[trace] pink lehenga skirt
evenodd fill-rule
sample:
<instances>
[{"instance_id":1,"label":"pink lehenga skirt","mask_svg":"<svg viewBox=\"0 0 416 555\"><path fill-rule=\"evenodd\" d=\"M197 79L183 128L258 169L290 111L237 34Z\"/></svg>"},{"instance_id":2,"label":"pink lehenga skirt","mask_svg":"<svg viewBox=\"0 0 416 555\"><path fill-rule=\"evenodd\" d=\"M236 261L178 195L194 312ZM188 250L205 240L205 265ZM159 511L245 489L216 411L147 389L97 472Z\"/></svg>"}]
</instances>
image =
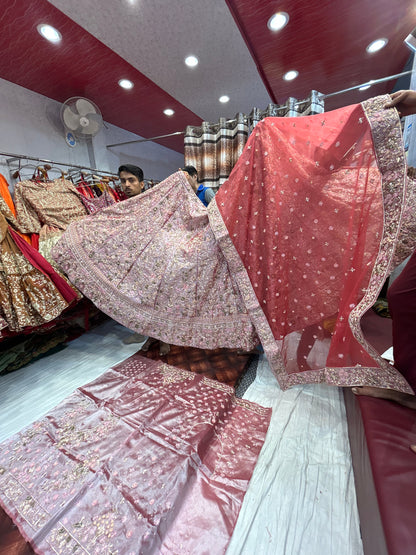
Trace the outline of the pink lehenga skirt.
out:
<instances>
[{"instance_id":1,"label":"pink lehenga skirt","mask_svg":"<svg viewBox=\"0 0 416 555\"><path fill-rule=\"evenodd\" d=\"M137 196L112 206L70 225L53 251L54 258L72 282L104 312L130 329L173 344L212 349L222 347L251 349L259 342L235 280L211 230L206 209L192 190L182 172L177 172L155 187Z\"/></svg>"}]
</instances>

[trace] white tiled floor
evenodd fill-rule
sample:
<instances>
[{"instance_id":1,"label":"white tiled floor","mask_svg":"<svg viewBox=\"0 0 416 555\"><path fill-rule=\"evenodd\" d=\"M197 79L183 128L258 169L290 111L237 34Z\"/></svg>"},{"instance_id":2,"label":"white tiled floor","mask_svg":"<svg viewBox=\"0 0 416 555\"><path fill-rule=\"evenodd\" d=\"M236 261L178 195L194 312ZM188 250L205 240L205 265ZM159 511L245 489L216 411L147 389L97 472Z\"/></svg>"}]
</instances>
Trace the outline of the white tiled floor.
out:
<instances>
[{"instance_id":1,"label":"white tiled floor","mask_svg":"<svg viewBox=\"0 0 416 555\"><path fill-rule=\"evenodd\" d=\"M227 555L361 555L362 551L344 404L341 390L327 386L298 386L285 392L281 391L266 362L263 357L259 364L256 380L248 389L244 397L265 406L273 406L273 416L267 436L246 495ZM92 380L109 368L137 351L139 344L124 345L121 340L131 332L110 320L70 343L65 349L0 378L0 442L47 412L79 386Z\"/></svg>"}]
</instances>

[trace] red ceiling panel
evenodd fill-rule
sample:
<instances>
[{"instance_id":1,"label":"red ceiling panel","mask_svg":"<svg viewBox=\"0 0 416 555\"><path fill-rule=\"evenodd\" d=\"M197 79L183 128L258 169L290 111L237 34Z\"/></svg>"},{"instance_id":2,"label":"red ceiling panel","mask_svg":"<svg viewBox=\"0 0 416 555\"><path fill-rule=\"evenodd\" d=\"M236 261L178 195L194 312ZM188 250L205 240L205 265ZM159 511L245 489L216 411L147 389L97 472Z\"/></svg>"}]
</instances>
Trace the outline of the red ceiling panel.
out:
<instances>
[{"instance_id":1,"label":"red ceiling panel","mask_svg":"<svg viewBox=\"0 0 416 555\"><path fill-rule=\"evenodd\" d=\"M1 0L0 69L0 77L61 102L72 96L83 96L92 100L99 106L106 121L146 137L166 134L185 129L186 125L200 125L201 119L151 81L107 47L45 0ZM49 23L62 33L61 44L51 44L39 35L36 28L39 23ZM173 149L183 153L183 135L157 141ZM127 78L135 83L134 89L127 91L117 85L120 78ZM163 115L163 108L171 107L176 112L172 118Z\"/></svg>"},{"instance_id":2,"label":"red ceiling panel","mask_svg":"<svg viewBox=\"0 0 416 555\"><path fill-rule=\"evenodd\" d=\"M416 5L413 0L322 0L298 1L292 0L225 0L243 36L272 99L278 103L285 102L288 97L305 98L312 88L326 94L374 79L401 72L410 52L403 43L404 38L416 24ZM61 102L72 96L84 96L93 100L100 108L106 121L146 137L151 137L184 130L187 125L199 125L202 119L173 98L113 51L45 0L0 0L1 15L0 56L0 77L18 84ZM395 83L390 81L373 87L365 92L353 92L326 99L326 109L331 109L391 91ZM50 44L37 33L36 26L40 23L48 23L59 29L64 39L59 45ZM273 33L266 28L269 17L277 11L287 11L290 16L289 24L279 33ZM373 40L383 36L389 39L387 47L378 53L369 56L364 48ZM183 153L183 137L181 135L156 141ZM121 76L130 79L136 84L131 91L122 90L117 84ZM286 83L281 76L290 69L297 69L300 74L296 80ZM162 112L167 106L175 110L175 116L168 118ZM207 18L211 8L207 3Z\"/></svg>"},{"instance_id":3,"label":"red ceiling panel","mask_svg":"<svg viewBox=\"0 0 416 555\"><path fill-rule=\"evenodd\" d=\"M410 55L409 49L403 44L403 40L416 25L416 3L412 0L350 0L332 1L312 0L308 1L290 0L275 1L253 0L226 0L230 10L250 50L269 93L275 102L282 103L290 96L300 99L307 97L311 89L324 93L331 93L378 78L400 73ZM326 102L326 110L362 101L366 98L390 92L395 84L391 81L370 87L365 93L356 91L328 98ZM273 33L267 27L267 22L273 14L282 10L290 15L289 23L281 32ZM387 46L376 54L368 54L364 48L373 41L384 36L389 39ZM299 71L298 78L288 83L282 79L283 74L292 69Z\"/></svg>"}]
</instances>

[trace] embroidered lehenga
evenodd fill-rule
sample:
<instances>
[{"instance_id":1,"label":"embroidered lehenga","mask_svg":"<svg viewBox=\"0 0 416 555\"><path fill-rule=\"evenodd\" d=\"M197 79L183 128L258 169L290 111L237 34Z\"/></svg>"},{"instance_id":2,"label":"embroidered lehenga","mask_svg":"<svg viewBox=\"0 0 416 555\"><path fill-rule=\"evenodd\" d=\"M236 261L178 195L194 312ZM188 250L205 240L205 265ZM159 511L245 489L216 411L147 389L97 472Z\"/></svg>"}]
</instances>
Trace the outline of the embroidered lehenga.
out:
<instances>
[{"instance_id":1,"label":"embroidered lehenga","mask_svg":"<svg viewBox=\"0 0 416 555\"><path fill-rule=\"evenodd\" d=\"M232 274L211 230L206 209L191 189L182 172L178 172L148 191L103 210L71 225L53 251L53 256L72 282L104 312L130 329L173 344L206 348L229 347L252 349L258 341Z\"/></svg>"},{"instance_id":2,"label":"embroidered lehenga","mask_svg":"<svg viewBox=\"0 0 416 555\"><path fill-rule=\"evenodd\" d=\"M14 200L16 208L16 217L21 227L25 233L39 233L39 251L52 265L56 264L50 255L51 250L71 221L84 217L88 213L82 202L82 196L70 181L61 178L51 181L43 181L27 180L16 184Z\"/></svg>"},{"instance_id":3,"label":"embroidered lehenga","mask_svg":"<svg viewBox=\"0 0 416 555\"><path fill-rule=\"evenodd\" d=\"M13 332L19 332L26 328L38 326L50 321L57 317L73 302L79 298L78 293L54 270L50 264L17 233L20 227L11 210L4 200L0 196L0 329L7 327Z\"/></svg>"},{"instance_id":4,"label":"embroidered lehenga","mask_svg":"<svg viewBox=\"0 0 416 555\"><path fill-rule=\"evenodd\" d=\"M320 115L297 118L267 118L256 126L232 174L206 210L191 191L180 171L144 194L71 225L53 253L72 281L103 310L128 327L172 343L202 347L250 347L259 337L273 371L283 389L299 383L322 382L344 386L365 384L411 392L404 378L378 354L362 335L360 319L372 305L391 270L401 223L406 183L406 166L399 119L396 110L385 110L386 96L378 98Z\"/></svg>"}]
</instances>

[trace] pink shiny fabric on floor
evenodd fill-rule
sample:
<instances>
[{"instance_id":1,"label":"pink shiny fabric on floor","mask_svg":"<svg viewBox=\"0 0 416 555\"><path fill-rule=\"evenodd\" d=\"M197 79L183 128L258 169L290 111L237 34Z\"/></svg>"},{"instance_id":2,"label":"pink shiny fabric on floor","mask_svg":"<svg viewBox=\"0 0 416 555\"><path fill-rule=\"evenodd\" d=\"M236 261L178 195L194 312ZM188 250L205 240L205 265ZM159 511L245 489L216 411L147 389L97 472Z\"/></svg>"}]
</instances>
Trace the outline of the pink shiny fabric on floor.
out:
<instances>
[{"instance_id":1,"label":"pink shiny fabric on floor","mask_svg":"<svg viewBox=\"0 0 416 555\"><path fill-rule=\"evenodd\" d=\"M403 212L406 183L406 163L398 111L383 109L389 97L378 97L362 103L319 115L297 118L266 118L255 127L235 168L208 208L211 226L230 266L271 366L282 388L303 383L325 382L339 386L370 385L409 392L413 391L399 372L384 361L363 336L359 320L374 302L391 270Z\"/></svg>"},{"instance_id":2,"label":"pink shiny fabric on floor","mask_svg":"<svg viewBox=\"0 0 416 555\"><path fill-rule=\"evenodd\" d=\"M186 371L135 355L75 392L46 416L0 445L0 503L38 554L88 553L92 555L107 553L131 554L170 553L224 553L236 522L241 505L270 421L271 410L235 397L231 387Z\"/></svg>"}]
</instances>

